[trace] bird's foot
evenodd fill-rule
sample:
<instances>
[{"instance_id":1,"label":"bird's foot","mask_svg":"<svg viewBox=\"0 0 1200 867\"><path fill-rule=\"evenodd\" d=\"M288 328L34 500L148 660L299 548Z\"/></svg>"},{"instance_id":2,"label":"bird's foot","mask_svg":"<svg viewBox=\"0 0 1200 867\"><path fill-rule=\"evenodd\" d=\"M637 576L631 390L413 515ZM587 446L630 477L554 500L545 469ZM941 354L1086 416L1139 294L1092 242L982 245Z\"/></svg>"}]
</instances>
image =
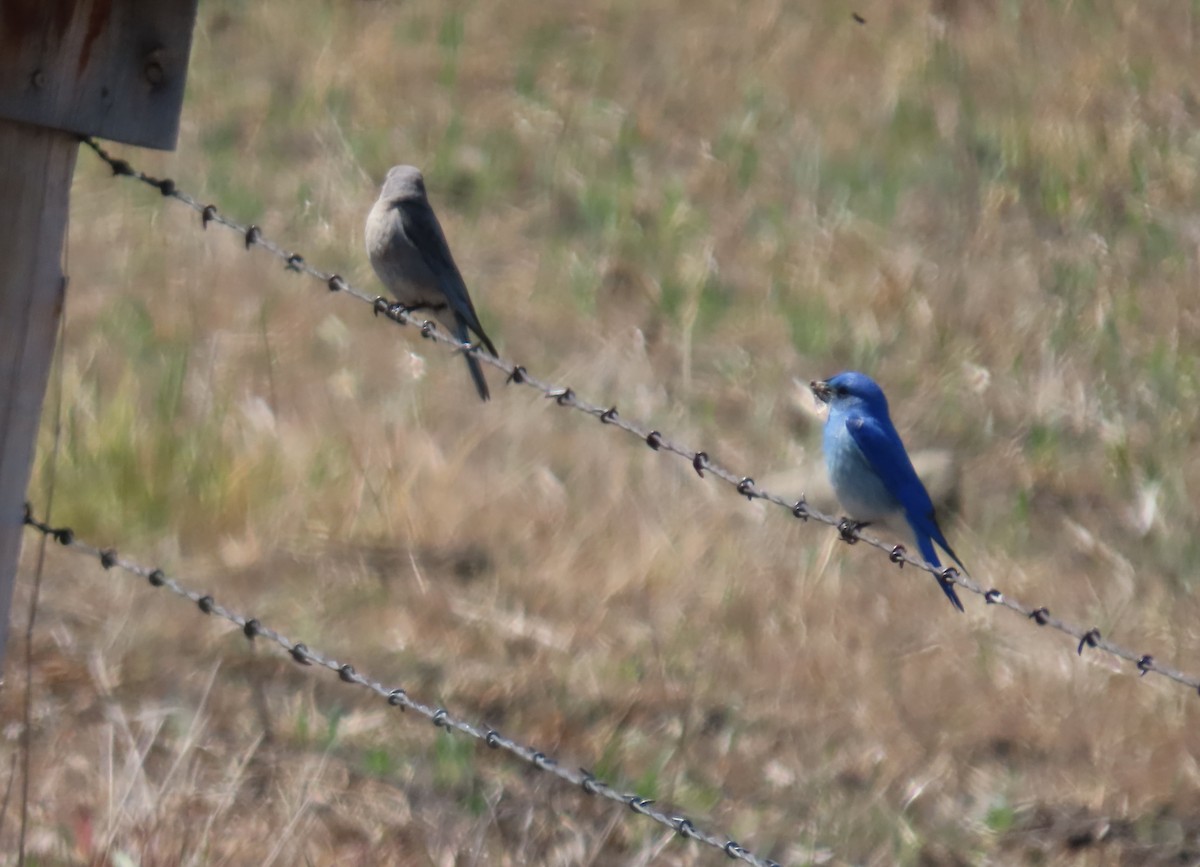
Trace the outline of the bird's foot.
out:
<instances>
[{"instance_id":1,"label":"bird's foot","mask_svg":"<svg viewBox=\"0 0 1200 867\"><path fill-rule=\"evenodd\" d=\"M841 539L849 544L855 544L859 539L859 531L863 528L869 526L869 522L864 522L856 521L847 517L843 517L839 522L837 526Z\"/></svg>"},{"instance_id":2,"label":"bird's foot","mask_svg":"<svg viewBox=\"0 0 1200 867\"><path fill-rule=\"evenodd\" d=\"M402 310L407 313L412 313L420 311L424 311L437 312L446 309L446 304L442 303L424 302L418 302L411 305L396 305Z\"/></svg>"}]
</instances>

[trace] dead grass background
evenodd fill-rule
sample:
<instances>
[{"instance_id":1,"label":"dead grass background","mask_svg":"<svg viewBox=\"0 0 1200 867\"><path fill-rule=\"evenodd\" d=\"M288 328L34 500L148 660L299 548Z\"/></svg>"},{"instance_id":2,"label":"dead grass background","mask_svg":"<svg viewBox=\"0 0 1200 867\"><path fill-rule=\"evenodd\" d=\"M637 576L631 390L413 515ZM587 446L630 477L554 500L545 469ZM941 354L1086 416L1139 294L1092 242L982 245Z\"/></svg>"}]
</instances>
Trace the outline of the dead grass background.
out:
<instances>
[{"instance_id":1,"label":"dead grass background","mask_svg":"<svg viewBox=\"0 0 1200 867\"><path fill-rule=\"evenodd\" d=\"M592 0L574 4L211 1L201 5L178 151L129 157L367 287L360 225L388 165L419 164L485 324L506 355L759 474L815 466L819 424L793 382L857 366L883 381L910 444L953 449L963 479L949 536L980 579L1192 671L1197 670L1198 295L1200 108L1197 4L956 0L898 3L826 4ZM1200 857L1197 697L1136 676L972 599L957 617L931 581L697 480L689 469L496 381L492 404L476 403L461 362L282 268L139 186L113 181L85 151L73 194L66 343L55 521L168 571L369 673L674 806L785 864L1191 863ZM48 563L35 649L31 862L38 864L697 864L721 857L386 708L333 679L300 669L146 587L55 552ZM14 640L0 710L7 753L16 752L21 694ZM54 455L47 426L32 498L40 503ZM0 833L0 863L16 863L13 806ZM16 610L22 618L32 571L24 568Z\"/></svg>"}]
</instances>

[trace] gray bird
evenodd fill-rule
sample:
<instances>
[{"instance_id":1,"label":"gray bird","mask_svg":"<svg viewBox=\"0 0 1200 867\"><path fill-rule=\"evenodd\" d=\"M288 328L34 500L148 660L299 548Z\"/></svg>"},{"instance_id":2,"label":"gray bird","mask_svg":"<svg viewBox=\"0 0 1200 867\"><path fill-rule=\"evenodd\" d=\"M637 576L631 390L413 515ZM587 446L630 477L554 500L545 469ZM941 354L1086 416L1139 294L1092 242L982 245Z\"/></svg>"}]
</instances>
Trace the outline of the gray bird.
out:
<instances>
[{"instance_id":1,"label":"gray bird","mask_svg":"<svg viewBox=\"0 0 1200 867\"><path fill-rule=\"evenodd\" d=\"M499 355L482 327L472 303L465 283L453 259L441 226L428 200L422 175L416 167L401 165L390 168L378 199L368 215L365 230L366 248L373 267L380 280L395 296L397 301L409 311L430 310L460 343L468 343L472 331L493 356ZM488 401L490 394L479 363L473 355L467 354L466 360L480 398Z\"/></svg>"}]
</instances>

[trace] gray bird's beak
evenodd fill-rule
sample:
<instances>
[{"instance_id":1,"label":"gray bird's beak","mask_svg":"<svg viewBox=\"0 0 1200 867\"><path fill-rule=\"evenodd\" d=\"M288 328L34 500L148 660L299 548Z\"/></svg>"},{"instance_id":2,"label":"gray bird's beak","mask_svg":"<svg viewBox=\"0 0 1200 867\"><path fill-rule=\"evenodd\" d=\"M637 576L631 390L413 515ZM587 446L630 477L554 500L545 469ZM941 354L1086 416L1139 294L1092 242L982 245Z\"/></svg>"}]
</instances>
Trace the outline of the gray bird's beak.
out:
<instances>
[{"instance_id":1,"label":"gray bird's beak","mask_svg":"<svg viewBox=\"0 0 1200 867\"><path fill-rule=\"evenodd\" d=\"M814 380L810 382L810 387L817 399L827 404L832 396L832 391L826 381Z\"/></svg>"}]
</instances>

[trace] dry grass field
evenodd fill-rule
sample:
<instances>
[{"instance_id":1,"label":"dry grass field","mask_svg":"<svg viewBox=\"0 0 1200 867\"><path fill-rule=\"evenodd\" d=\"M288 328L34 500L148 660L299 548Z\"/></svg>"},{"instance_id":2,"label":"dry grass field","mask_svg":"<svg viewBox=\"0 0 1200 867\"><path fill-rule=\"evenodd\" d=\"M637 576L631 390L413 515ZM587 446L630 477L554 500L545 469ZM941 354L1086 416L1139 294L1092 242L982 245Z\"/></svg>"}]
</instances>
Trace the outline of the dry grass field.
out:
<instances>
[{"instance_id":1,"label":"dry grass field","mask_svg":"<svg viewBox=\"0 0 1200 867\"><path fill-rule=\"evenodd\" d=\"M419 164L486 328L505 355L599 403L610 403L757 479L787 471L819 478L819 416L799 382L857 367L882 381L910 446L953 450L961 479L946 532L978 580L1191 672L1200 668L1200 2L953 0L845 3L582 0L576 3L204 0L176 153L112 149L372 292L377 286L362 248L362 221L390 164ZM633 789L784 864L1192 864L1200 862L1200 696L1074 645L972 595L957 615L929 577L695 476L689 466L489 375L495 399L478 403L460 359L324 289L141 185L115 179L84 149L73 192L65 353L52 381L31 497L40 512L54 477L54 521L172 575L379 679ZM51 549L34 640L28 865L691 865L723 863L725 857L382 703L322 672L304 668L139 581ZM5 782L21 729L24 647L14 628L0 707ZM37 553L30 535L13 615L23 628ZM17 792L0 828L0 864L16 864Z\"/></svg>"}]
</instances>

